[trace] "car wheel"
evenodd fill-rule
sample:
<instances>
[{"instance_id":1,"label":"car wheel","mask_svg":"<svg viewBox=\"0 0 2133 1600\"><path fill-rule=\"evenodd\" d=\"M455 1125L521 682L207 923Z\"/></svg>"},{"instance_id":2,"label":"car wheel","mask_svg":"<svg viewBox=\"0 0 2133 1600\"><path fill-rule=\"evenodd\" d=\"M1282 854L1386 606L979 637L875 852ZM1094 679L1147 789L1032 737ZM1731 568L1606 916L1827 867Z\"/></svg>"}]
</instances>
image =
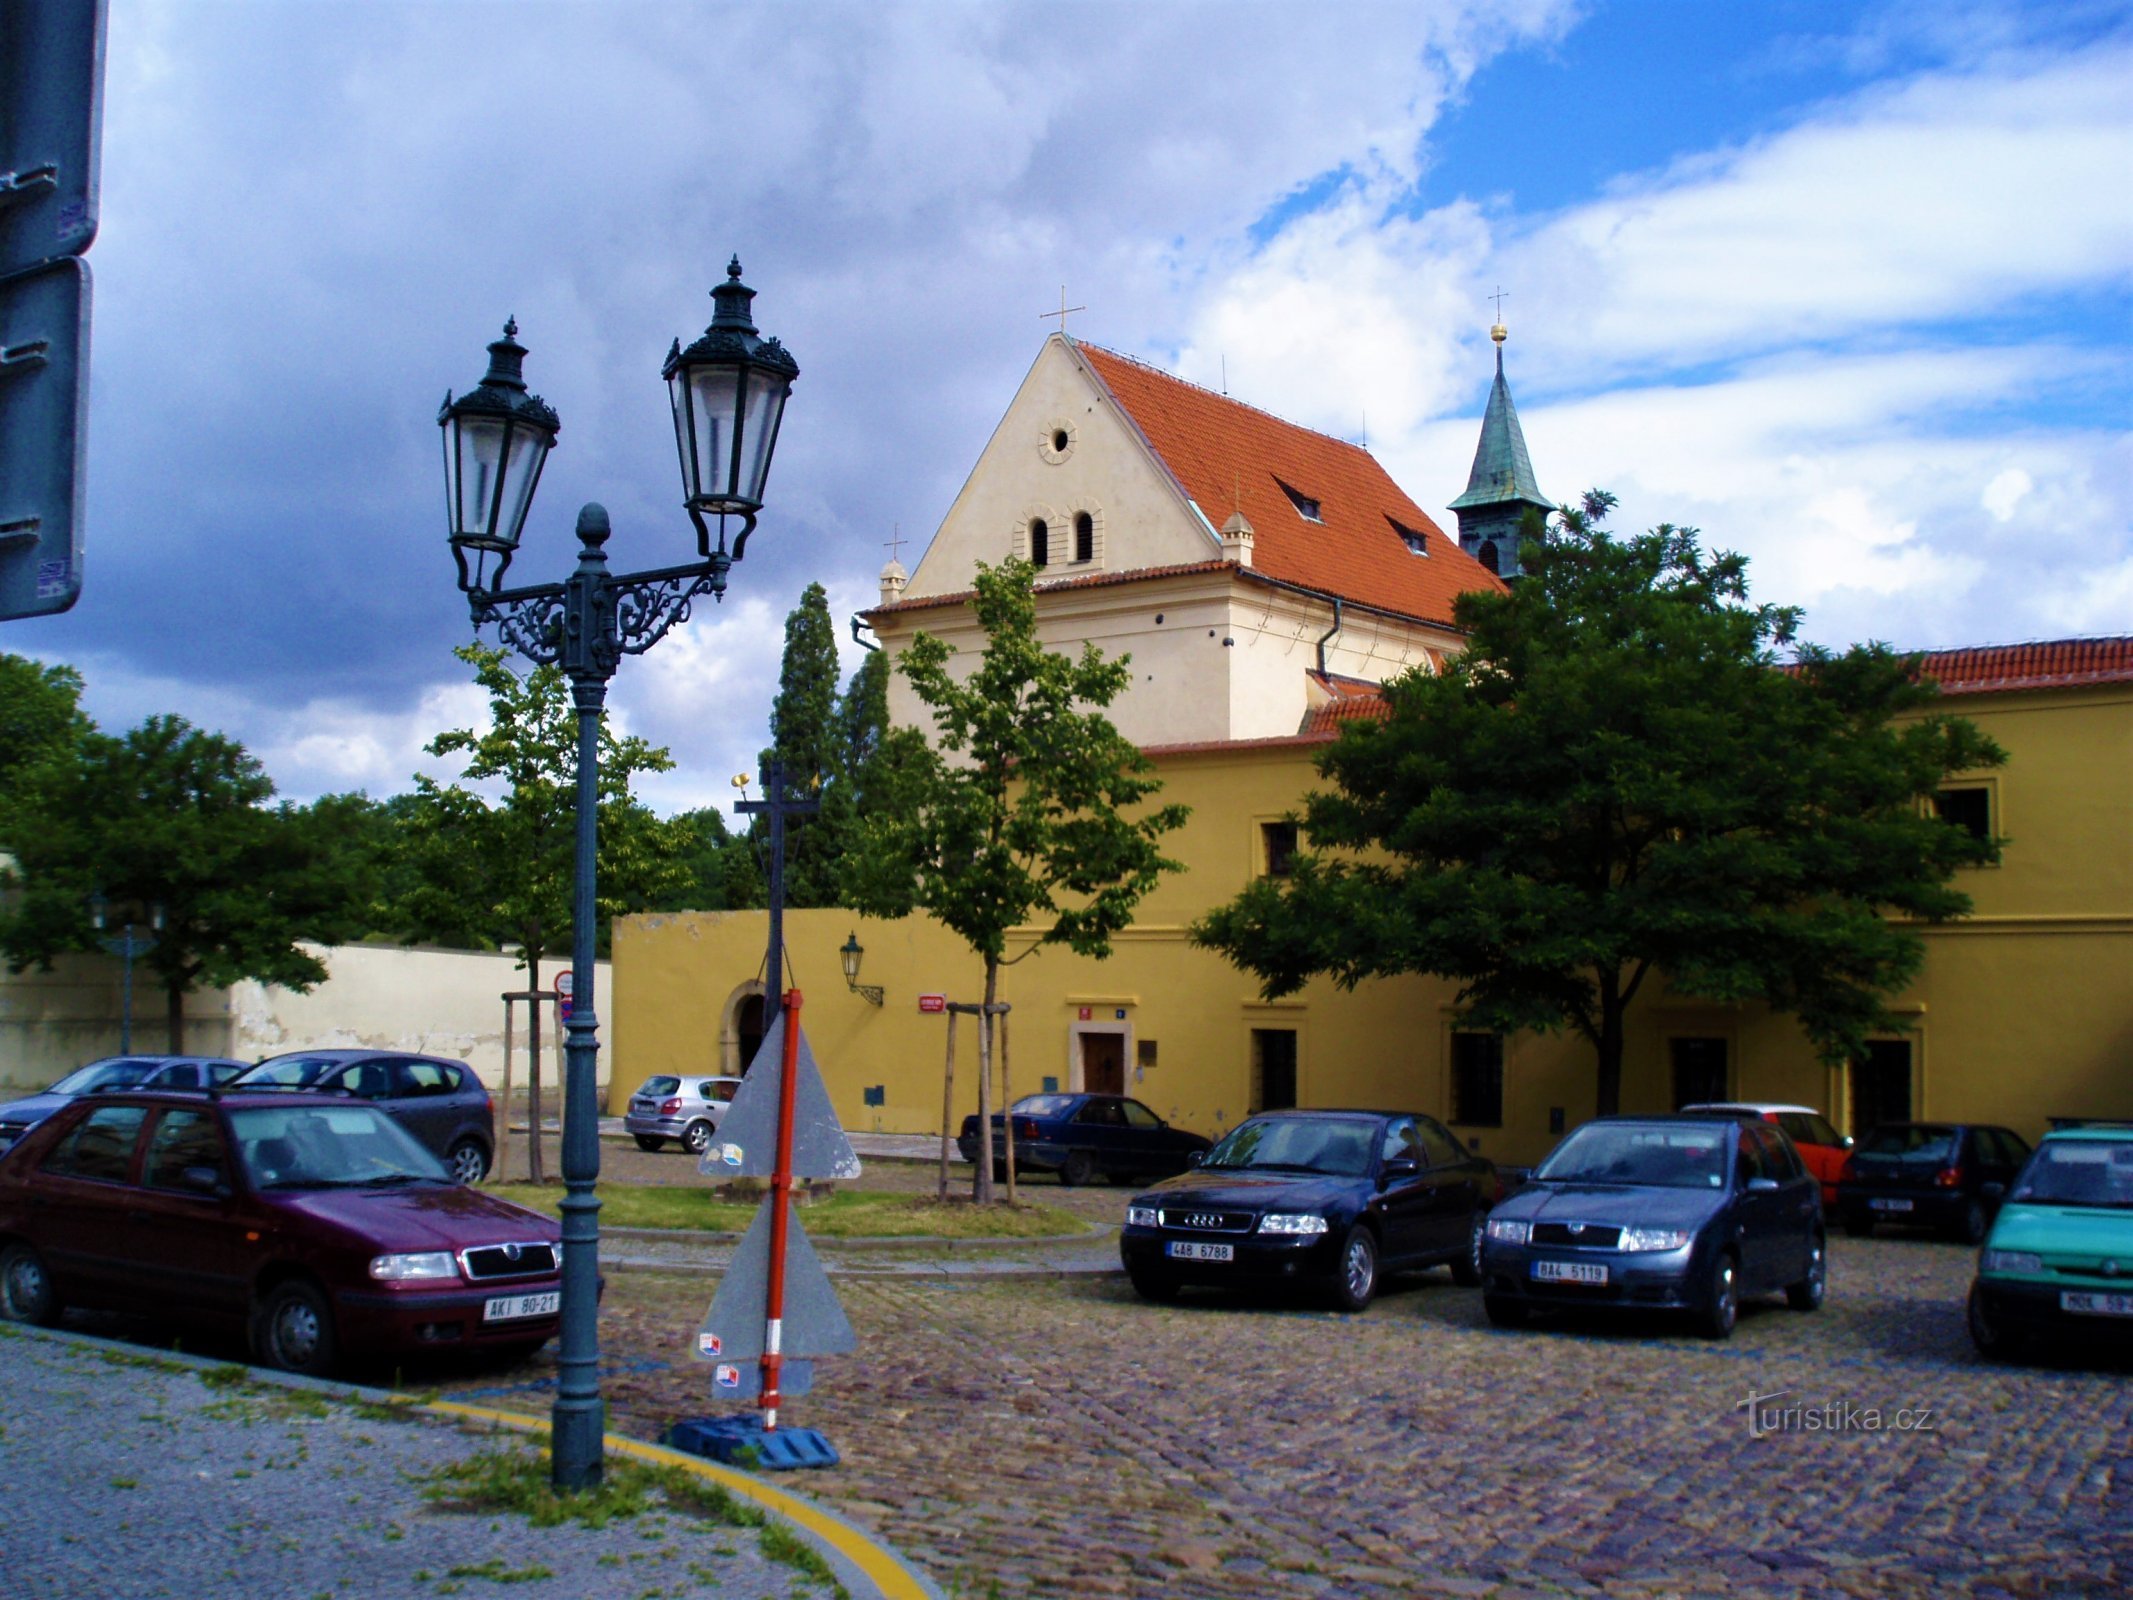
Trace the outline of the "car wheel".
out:
<instances>
[{"instance_id":1,"label":"car wheel","mask_svg":"<svg viewBox=\"0 0 2133 1600\"><path fill-rule=\"evenodd\" d=\"M1495 1295L1484 1295L1483 1305L1486 1316L1492 1325L1499 1328L1513 1329L1525 1326L1528 1320L1529 1308L1517 1300Z\"/></svg>"},{"instance_id":2,"label":"car wheel","mask_svg":"<svg viewBox=\"0 0 2133 1600\"><path fill-rule=\"evenodd\" d=\"M714 1130L713 1124L704 1120L696 1120L687 1125L681 1137L681 1142L685 1150L692 1154L701 1155L709 1146Z\"/></svg>"},{"instance_id":3,"label":"car wheel","mask_svg":"<svg viewBox=\"0 0 2133 1600\"><path fill-rule=\"evenodd\" d=\"M489 1155L477 1140L463 1139L452 1146L446 1158L452 1180L462 1185L479 1184L489 1171Z\"/></svg>"},{"instance_id":4,"label":"car wheel","mask_svg":"<svg viewBox=\"0 0 2133 1600\"><path fill-rule=\"evenodd\" d=\"M1984 1203L1981 1199L1974 1198L1969 1201L1957 1222L1954 1232L1959 1241L1973 1246L1981 1244L1988 1233L1991 1219Z\"/></svg>"},{"instance_id":5,"label":"car wheel","mask_svg":"<svg viewBox=\"0 0 2133 1600\"><path fill-rule=\"evenodd\" d=\"M662 1149L666 1141L662 1137L639 1134L633 1136L636 1144L640 1150L648 1152L656 1152Z\"/></svg>"},{"instance_id":6,"label":"car wheel","mask_svg":"<svg viewBox=\"0 0 2133 1600\"><path fill-rule=\"evenodd\" d=\"M1978 1285L1973 1284L1967 1301L1966 1318L1971 1339L1977 1351L1988 1359L1999 1360L2012 1359L2020 1353L2022 1342L2018 1334L1993 1316Z\"/></svg>"},{"instance_id":7,"label":"car wheel","mask_svg":"<svg viewBox=\"0 0 2133 1600\"><path fill-rule=\"evenodd\" d=\"M257 1314L254 1333L255 1352L266 1365L303 1375L320 1376L332 1370L337 1354L331 1311L320 1291L305 1282L293 1281L282 1284L270 1292Z\"/></svg>"},{"instance_id":8,"label":"car wheel","mask_svg":"<svg viewBox=\"0 0 2133 1600\"><path fill-rule=\"evenodd\" d=\"M1483 1283L1482 1257L1486 1235L1487 1215L1486 1211L1477 1211L1473 1218L1467 1250L1450 1262L1451 1274L1455 1283L1462 1287L1478 1287Z\"/></svg>"},{"instance_id":9,"label":"car wheel","mask_svg":"<svg viewBox=\"0 0 2133 1600\"><path fill-rule=\"evenodd\" d=\"M1069 1153L1059 1171L1060 1183L1069 1186L1087 1185L1095 1175L1093 1158L1086 1151L1076 1150Z\"/></svg>"},{"instance_id":10,"label":"car wheel","mask_svg":"<svg viewBox=\"0 0 2133 1600\"><path fill-rule=\"evenodd\" d=\"M1875 1219L1868 1213L1849 1211L1844 1214L1843 1221L1844 1231L1848 1237L1859 1238L1871 1237L1875 1228Z\"/></svg>"},{"instance_id":11,"label":"car wheel","mask_svg":"<svg viewBox=\"0 0 2133 1600\"><path fill-rule=\"evenodd\" d=\"M1165 1304L1175 1301L1179 1293L1179 1284L1171 1275L1149 1267L1129 1267L1128 1276L1136 1293L1143 1299L1153 1303Z\"/></svg>"},{"instance_id":12,"label":"car wheel","mask_svg":"<svg viewBox=\"0 0 2133 1600\"><path fill-rule=\"evenodd\" d=\"M1818 1233L1812 1241L1808 1275L1801 1281L1787 1287L1785 1291L1788 1304L1794 1311L1811 1312L1817 1310L1825 1299L1827 1271L1826 1240Z\"/></svg>"},{"instance_id":13,"label":"car wheel","mask_svg":"<svg viewBox=\"0 0 2133 1600\"><path fill-rule=\"evenodd\" d=\"M38 1326L51 1326L59 1320L63 1306L39 1253L28 1244L13 1244L0 1254L0 1312L6 1319Z\"/></svg>"},{"instance_id":14,"label":"car wheel","mask_svg":"<svg viewBox=\"0 0 2133 1600\"><path fill-rule=\"evenodd\" d=\"M1717 1256L1709 1272L1698 1320L1699 1329L1709 1339L1722 1340L1729 1338L1737 1322L1738 1308L1738 1262L1729 1251Z\"/></svg>"},{"instance_id":15,"label":"car wheel","mask_svg":"<svg viewBox=\"0 0 2133 1600\"><path fill-rule=\"evenodd\" d=\"M1333 1288L1334 1302L1340 1310L1358 1313L1367 1306L1374 1295L1378 1272L1377 1242L1368 1229L1359 1224L1351 1228L1341 1247L1339 1269Z\"/></svg>"}]
</instances>

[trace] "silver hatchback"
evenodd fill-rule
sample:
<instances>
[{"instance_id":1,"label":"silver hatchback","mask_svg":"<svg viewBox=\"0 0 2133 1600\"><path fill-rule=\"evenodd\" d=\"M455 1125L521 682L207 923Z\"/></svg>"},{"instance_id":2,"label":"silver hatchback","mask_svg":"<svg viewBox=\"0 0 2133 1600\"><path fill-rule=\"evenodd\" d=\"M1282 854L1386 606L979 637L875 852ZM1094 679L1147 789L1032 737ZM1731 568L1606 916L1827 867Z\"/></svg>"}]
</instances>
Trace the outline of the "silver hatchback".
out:
<instances>
[{"instance_id":1,"label":"silver hatchback","mask_svg":"<svg viewBox=\"0 0 2133 1600\"><path fill-rule=\"evenodd\" d=\"M658 1076L644 1082L629 1101L624 1121L625 1129L644 1151L658 1151L670 1140L679 1142L688 1152L700 1154L707 1146L740 1084L739 1078Z\"/></svg>"}]
</instances>

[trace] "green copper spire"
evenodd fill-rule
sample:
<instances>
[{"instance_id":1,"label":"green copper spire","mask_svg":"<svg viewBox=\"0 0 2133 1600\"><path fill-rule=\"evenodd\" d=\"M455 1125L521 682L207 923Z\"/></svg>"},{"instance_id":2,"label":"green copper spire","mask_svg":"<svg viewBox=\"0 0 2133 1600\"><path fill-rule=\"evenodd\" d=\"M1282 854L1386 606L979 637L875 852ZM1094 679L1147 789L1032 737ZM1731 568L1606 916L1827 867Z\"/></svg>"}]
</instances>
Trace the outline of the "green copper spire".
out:
<instances>
[{"instance_id":1,"label":"green copper spire","mask_svg":"<svg viewBox=\"0 0 2133 1600\"><path fill-rule=\"evenodd\" d=\"M1461 548L1504 577L1517 576L1517 529L1528 508L1549 512L1555 508L1538 487L1503 368L1502 348L1508 332L1500 322L1490 329L1496 348L1496 372L1466 490L1449 505L1457 516Z\"/></svg>"}]
</instances>

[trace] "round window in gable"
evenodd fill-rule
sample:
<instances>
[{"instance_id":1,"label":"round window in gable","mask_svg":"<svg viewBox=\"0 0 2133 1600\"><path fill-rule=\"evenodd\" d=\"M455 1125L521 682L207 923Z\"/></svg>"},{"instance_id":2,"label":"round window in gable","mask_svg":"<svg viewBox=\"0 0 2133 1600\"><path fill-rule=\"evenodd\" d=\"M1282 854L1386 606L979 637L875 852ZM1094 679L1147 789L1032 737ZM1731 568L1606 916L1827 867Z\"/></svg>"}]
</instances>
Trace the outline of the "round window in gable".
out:
<instances>
[{"instance_id":1,"label":"round window in gable","mask_svg":"<svg viewBox=\"0 0 2133 1600\"><path fill-rule=\"evenodd\" d=\"M1060 465L1072 454L1078 435L1072 423L1063 419L1056 419L1044 425L1039 438L1039 453L1048 464Z\"/></svg>"}]
</instances>

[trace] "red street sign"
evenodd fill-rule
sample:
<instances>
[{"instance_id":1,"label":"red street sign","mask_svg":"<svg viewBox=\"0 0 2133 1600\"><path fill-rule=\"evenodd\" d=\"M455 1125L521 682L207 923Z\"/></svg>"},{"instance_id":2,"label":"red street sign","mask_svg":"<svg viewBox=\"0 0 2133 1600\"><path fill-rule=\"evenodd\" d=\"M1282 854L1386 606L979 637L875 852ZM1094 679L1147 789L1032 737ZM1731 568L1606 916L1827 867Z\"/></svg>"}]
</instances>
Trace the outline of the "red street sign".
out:
<instances>
[{"instance_id":1,"label":"red street sign","mask_svg":"<svg viewBox=\"0 0 2133 1600\"><path fill-rule=\"evenodd\" d=\"M566 1021L571 1018L573 1007L574 983L574 972L564 971L557 975L555 987L560 1019Z\"/></svg>"},{"instance_id":2,"label":"red street sign","mask_svg":"<svg viewBox=\"0 0 2133 1600\"><path fill-rule=\"evenodd\" d=\"M1085 1021L1092 1020L1092 1008L1088 1006L1081 1006L1078 1011L1078 1020Z\"/></svg>"},{"instance_id":3,"label":"red street sign","mask_svg":"<svg viewBox=\"0 0 2133 1600\"><path fill-rule=\"evenodd\" d=\"M947 1006L947 997L943 994L919 994L918 999L918 1008L921 1013L943 1013Z\"/></svg>"}]
</instances>

